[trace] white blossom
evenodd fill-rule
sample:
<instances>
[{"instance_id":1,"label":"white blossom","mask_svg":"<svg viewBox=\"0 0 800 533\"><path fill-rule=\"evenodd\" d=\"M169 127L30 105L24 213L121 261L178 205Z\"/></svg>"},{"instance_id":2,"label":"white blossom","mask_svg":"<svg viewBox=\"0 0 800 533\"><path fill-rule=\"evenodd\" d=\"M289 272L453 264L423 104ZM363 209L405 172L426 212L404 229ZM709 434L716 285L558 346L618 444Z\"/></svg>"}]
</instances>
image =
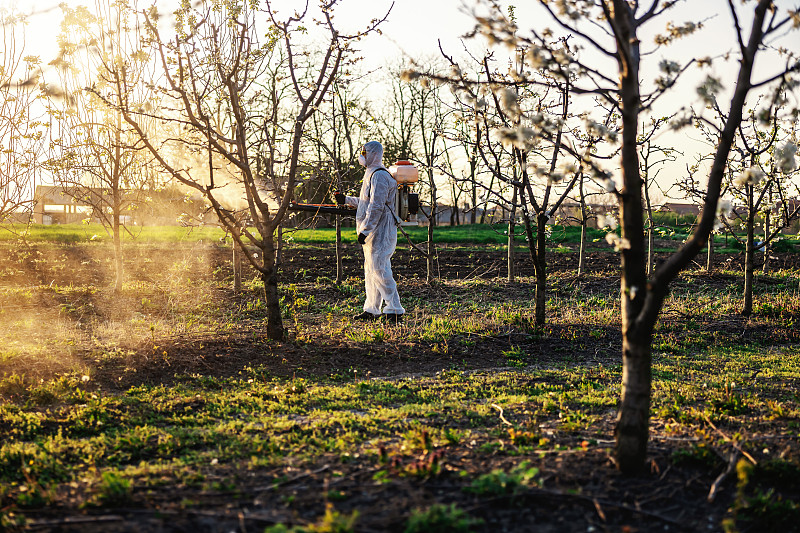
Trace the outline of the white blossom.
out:
<instances>
[{"instance_id":1,"label":"white blossom","mask_svg":"<svg viewBox=\"0 0 800 533\"><path fill-rule=\"evenodd\" d=\"M416 79L420 77L421 75L420 73L412 70L405 70L400 74L401 81L408 82L409 82Z\"/></svg>"},{"instance_id":2,"label":"white blossom","mask_svg":"<svg viewBox=\"0 0 800 533\"><path fill-rule=\"evenodd\" d=\"M700 86L697 87L696 91L706 104L712 104L716 100L716 96L723 87L719 79L710 75L709 75Z\"/></svg>"},{"instance_id":3,"label":"white blossom","mask_svg":"<svg viewBox=\"0 0 800 533\"><path fill-rule=\"evenodd\" d=\"M663 72L669 75L674 74L680 71L680 66L677 62L669 60L664 59L659 62L659 69Z\"/></svg>"},{"instance_id":4,"label":"white blossom","mask_svg":"<svg viewBox=\"0 0 800 533\"><path fill-rule=\"evenodd\" d=\"M733 184L736 188L741 188L747 185L757 185L764 179L765 175L762 170L756 167L750 167L740 174L734 179Z\"/></svg>"},{"instance_id":5,"label":"white blossom","mask_svg":"<svg viewBox=\"0 0 800 533\"><path fill-rule=\"evenodd\" d=\"M618 221L613 215L609 214L604 215L600 213L597 217L598 228L608 228L613 231L618 227Z\"/></svg>"},{"instance_id":6,"label":"white blossom","mask_svg":"<svg viewBox=\"0 0 800 533\"><path fill-rule=\"evenodd\" d=\"M552 52L553 59L559 64L563 66L569 65L573 60L573 58L569 51L565 49L560 49Z\"/></svg>"},{"instance_id":7,"label":"white blossom","mask_svg":"<svg viewBox=\"0 0 800 533\"><path fill-rule=\"evenodd\" d=\"M615 233L608 233L605 238L608 243L614 246L614 251L618 252L622 250L630 249L631 245L629 240L622 238Z\"/></svg>"},{"instance_id":8,"label":"white blossom","mask_svg":"<svg viewBox=\"0 0 800 533\"><path fill-rule=\"evenodd\" d=\"M520 148L535 146L538 139L538 134L535 129L529 127L519 126L515 128L500 128L497 133L497 137L503 145L507 147L514 146Z\"/></svg>"},{"instance_id":9,"label":"white blossom","mask_svg":"<svg viewBox=\"0 0 800 533\"><path fill-rule=\"evenodd\" d=\"M786 174L793 172L797 167L797 163L795 157L797 150L797 145L791 142L787 142L783 146L774 148L774 156L775 164L778 170L783 173Z\"/></svg>"},{"instance_id":10,"label":"white blossom","mask_svg":"<svg viewBox=\"0 0 800 533\"><path fill-rule=\"evenodd\" d=\"M513 118L517 118L520 116L521 112L518 101L518 95L513 89L509 88L500 89L499 96L504 110Z\"/></svg>"},{"instance_id":11,"label":"white blossom","mask_svg":"<svg viewBox=\"0 0 800 533\"><path fill-rule=\"evenodd\" d=\"M546 63L546 59L542 53L542 49L535 45L530 46L525 55L526 60L528 65L532 68L537 70L543 67Z\"/></svg>"},{"instance_id":12,"label":"white blossom","mask_svg":"<svg viewBox=\"0 0 800 533\"><path fill-rule=\"evenodd\" d=\"M727 199L720 199L717 205L715 222L714 226L714 230L719 230L724 226L723 219L730 219L734 209L733 205L731 201Z\"/></svg>"},{"instance_id":13,"label":"white blossom","mask_svg":"<svg viewBox=\"0 0 800 533\"><path fill-rule=\"evenodd\" d=\"M575 174L579 169L578 165L574 162L567 162L562 165L561 171L564 175Z\"/></svg>"}]
</instances>

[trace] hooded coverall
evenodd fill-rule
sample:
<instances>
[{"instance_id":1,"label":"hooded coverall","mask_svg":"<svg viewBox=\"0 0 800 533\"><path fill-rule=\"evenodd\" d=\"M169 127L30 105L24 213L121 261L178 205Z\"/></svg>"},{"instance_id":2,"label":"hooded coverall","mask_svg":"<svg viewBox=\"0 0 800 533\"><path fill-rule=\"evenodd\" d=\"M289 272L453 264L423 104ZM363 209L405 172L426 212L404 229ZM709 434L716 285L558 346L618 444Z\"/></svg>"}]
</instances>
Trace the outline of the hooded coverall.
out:
<instances>
[{"instance_id":1,"label":"hooded coverall","mask_svg":"<svg viewBox=\"0 0 800 533\"><path fill-rule=\"evenodd\" d=\"M364 264L366 299L363 311L376 315L381 315L381 303L386 302L382 313L400 315L406 313L400 302L395 280L392 275L390 260L395 250L397 241L397 230L394 212L397 192L397 183L388 171L382 167L383 147L378 141L370 141L364 145L365 173L359 197L346 196L345 203L357 208L356 215L356 234L366 234L366 239L363 248L365 257Z\"/></svg>"}]
</instances>

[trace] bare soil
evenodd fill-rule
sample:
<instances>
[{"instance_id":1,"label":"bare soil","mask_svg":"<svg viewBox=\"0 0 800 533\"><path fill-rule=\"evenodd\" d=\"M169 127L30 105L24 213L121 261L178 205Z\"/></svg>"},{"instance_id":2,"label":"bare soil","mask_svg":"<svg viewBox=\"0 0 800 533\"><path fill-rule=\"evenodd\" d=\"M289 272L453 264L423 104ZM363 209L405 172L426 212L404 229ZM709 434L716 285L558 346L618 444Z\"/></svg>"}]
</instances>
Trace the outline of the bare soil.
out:
<instances>
[{"instance_id":1,"label":"bare soil","mask_svg":"<svg viewBox=\"0 0 800 533\"><path fill-rule=\"evenodd\" d=\"M343 514L357 509L361 516L355 531L402 531L410 510L435 503L453 503L484 521L474 531L588 532L718 531L735 495L735 479L729 479L714 504L705 501L711 486L726 464L720 458L718 466L674 464L674 452L693 443L693 435L669 435L655 422L647 472L635 477L621 477L609 457L610 442L597 442L584 453L570 453L587 439L584 435L556 431L550 436L564 451L524 456L541 471L543 485L513 496L481 498L464 493L459 471L477 475L498 468L507 470L522 459L503 453L475 453L484 442L459 443L442 451L443 473L433 478L396 477L387 485L372 481L379 464L329 455L316 463L282 467L255 475L245 469L219 468L206 474L236 480L235 488L202 492L173 485L135 495L134 504L125 508L77 509L70 505L68 488L56 507L30 513L30 531L142 532L257 531L276 523L309 523L319 519L333 490L350 495L335 507ZM428 376L447 369L478 371L505 369L508 362L501 352L519 344L535 358L534 368L570 365L618 367L621 340L618 328L585 324L510 329L469 343L451 342L445 355L431 344L413 340L398 344L361 345L342 339L310 335L301 342L274 343L255 337L249 329L223 336L190 335L160 340L168 365L158 363L145 348L124 360L104 363L97 368L96 381L108 392L120 392L137 383L170 383L180 375L236 376L247 365L264 365L274 376L314 379L396 379L406 376ZM28 250L10 249L0 263L3 285L109 285L112 280L108 255L88 246L36 246ZM498 278L492 297L499 301L532 297L532 287L524 277L534 274L529 258L520 253L517 269L523 282L505 283L505 250L477 247L440 246L435 275L444 279ZM618 255L596 250L587 254L587 276L576 276L577 253L553 253L548 261L557 291L571 288L609 296L618 292ZM301 283L335 277L335 260L329 247L286 248L283 252L281 283ZM425 284L425 260L401 245L392 262L401 293L430 301L452 299L452 288L437 283ZM738 316L717 320L698 318L702 328L719 336L786 344L800 342L796 327L763 329ZM125 248L127 275L144 283L174 262L174 246L137 245ZM213 275L226 279L230 276L229 248L208 245L188 253L210 253ZM344 259L345 277L361 277L360 248L347 247ZM685 316L664 316L659 334L679 338L687 333L678 324ZM697 274L705 285L723 287L739 281L731 274ZM778 254L771 266L776 269L800 268L800 254ZM798 455L798 438L784 435L774 447ZM715 266L730 270L742 261L740 256L716 255ZM596 430L612 439L614 413L605 414ZM336 298L338 293L317 283L311 294L322 300ZM102 292L81 296L97 310L109 296ZM223 291L221 296L232 303L249 296ZM63 303L56 296L41 305L57 305ZM122 367L136 367L136 373L122 373ZM406 320L415 320L412 308Z\"/></svg>"}]
</instances>

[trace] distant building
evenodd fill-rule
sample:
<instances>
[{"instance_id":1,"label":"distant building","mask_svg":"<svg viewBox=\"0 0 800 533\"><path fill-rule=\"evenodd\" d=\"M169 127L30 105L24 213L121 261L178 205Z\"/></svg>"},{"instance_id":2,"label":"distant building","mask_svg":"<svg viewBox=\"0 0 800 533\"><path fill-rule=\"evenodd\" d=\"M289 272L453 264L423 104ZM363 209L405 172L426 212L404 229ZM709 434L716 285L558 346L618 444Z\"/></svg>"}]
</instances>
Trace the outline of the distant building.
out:
<instances>
[{"instance_id":1,"label":"distant building","mask_svg":"<svg viewBox=\"0 0 800 533\"><path fill-rule=\"evenodd\" d=\"M87 202L78 200L67 192L64 187L37 185L34 194L34 205L33 216L35 224L64 224L80 222L92 213L92 206ZM103 194L103 189L90 190L92 194Z\"/></svg>"},{"instance_id":2,"label":"distant building","mask_svg":"<svg viewBox=\"0 0 800 533\"><path fill-rule=\"evenodd\" d=\"M110 202L111 190L107 188L78 187L72 188L38 185L34 191L33 222L39 224L61 224L78 223L86 219L97 222L111 211ZM174 187L170 187L157 191L124 191L124 213L121 217L121 223L139 225L179 225L178 219L183 213L196 220L206 209L201 197L187 195L184 191Z\"/></svg>"}]
</instances>

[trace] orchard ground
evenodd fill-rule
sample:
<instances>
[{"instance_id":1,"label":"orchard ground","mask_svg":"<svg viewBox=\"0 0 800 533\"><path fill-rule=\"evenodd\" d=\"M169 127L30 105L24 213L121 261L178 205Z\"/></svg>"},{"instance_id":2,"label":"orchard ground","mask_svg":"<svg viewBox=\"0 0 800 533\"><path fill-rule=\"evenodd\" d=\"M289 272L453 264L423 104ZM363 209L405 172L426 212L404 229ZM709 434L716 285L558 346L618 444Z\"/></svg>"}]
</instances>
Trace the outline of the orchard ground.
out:
<instances>
[{"instance_id":1,"label":"orchard ground","mask_svg":"<svg viewBox=\"0 0 800 533\"><path fill-rule=\"evenodd\" d=\"M42 531L555 531L797 531L800 526L800 350L798 340L800 253L776 252L770 273L757 276L754 316L739 316L742 257L734 250L716 255L713 273L696 265L676 282L654 338L652 428L647 472L635 477L621 477L611 461L613 427L621 380L618 258L600 239L589 252L586 274L577 277L574 233L554 231L549 277L548 324L534 326L531 260L520 242L517 282L506 282L504 237L484 227L443 228L435 282L424 283L425 262L401 240L393 262L402 300L409 312L401 325L351 323L363 301L360 251L346 230L345 281L337 287L330 232L287 234L280 277L286 341L279 343L264 338L264 304L256 277L247 269L242 293L233 293L230 248L215 231L147 230L125 245L126 282L121 295L112 292L112 249L97 228L33 228L26 244L12 239L0 243L0 518L4 529ZM676 241L664 238L658 249L674 247Z\"/></svg>"}]
</instances>

